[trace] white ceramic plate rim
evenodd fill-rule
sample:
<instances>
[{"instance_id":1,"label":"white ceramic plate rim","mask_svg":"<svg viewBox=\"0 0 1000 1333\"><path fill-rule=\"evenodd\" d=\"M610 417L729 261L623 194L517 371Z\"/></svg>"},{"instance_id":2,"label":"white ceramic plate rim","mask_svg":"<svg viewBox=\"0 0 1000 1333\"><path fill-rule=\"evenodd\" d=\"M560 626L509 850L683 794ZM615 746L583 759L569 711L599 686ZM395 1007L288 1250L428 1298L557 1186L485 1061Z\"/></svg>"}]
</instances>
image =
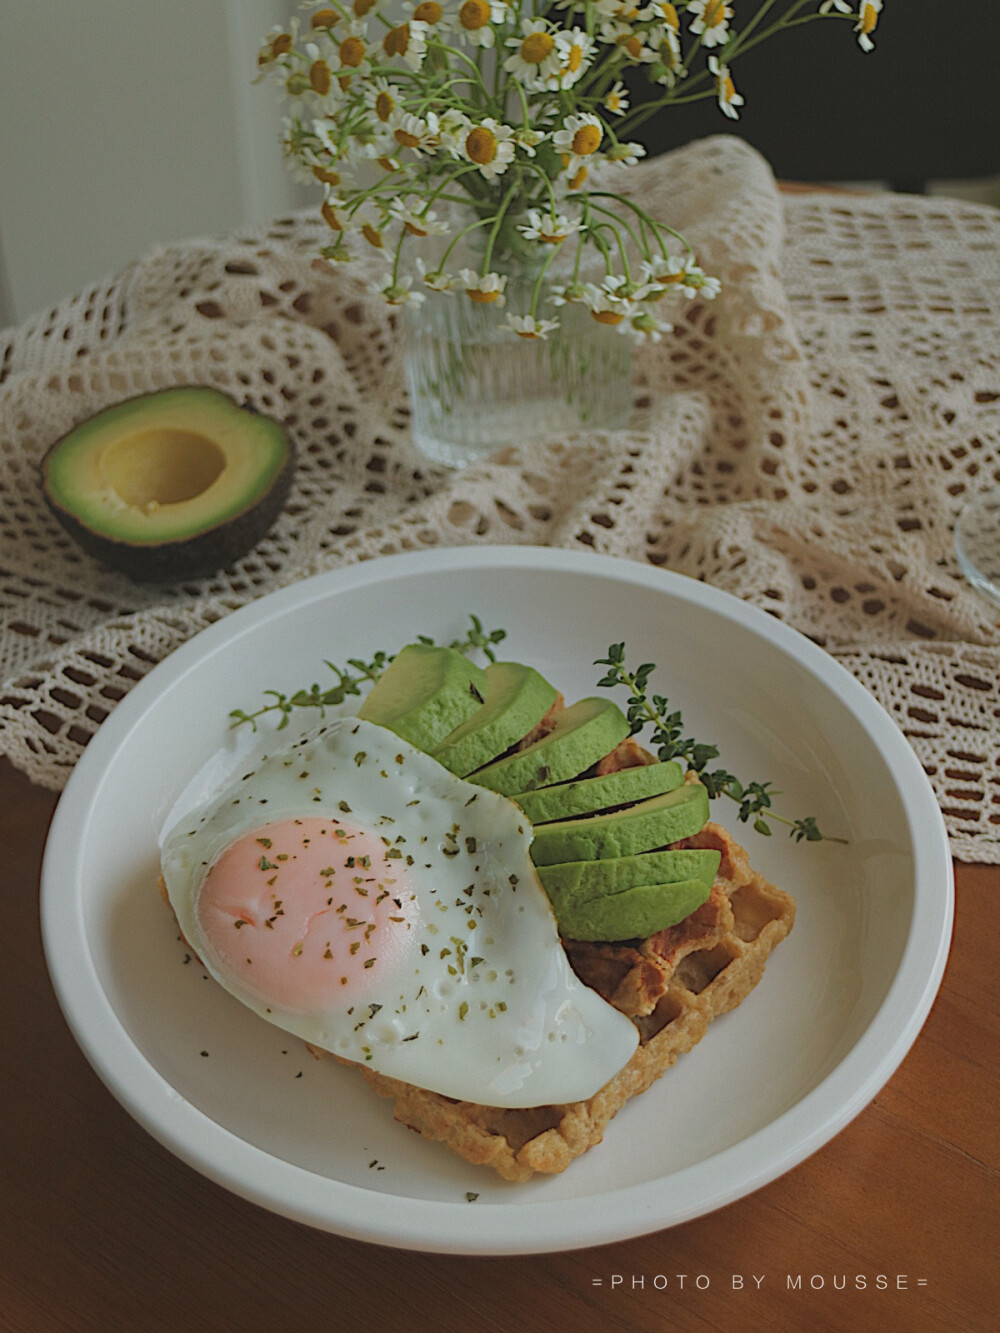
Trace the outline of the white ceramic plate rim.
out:
<instances>
[{"instance_id":1,"label":"white ceramic plate rim","mask_svg":"<svg viewBox=\"0 0 1000 1333\"><path fill-rule=\"evenodd\" d=\"M88 746L59 801L47 844L42 873L42 928L47 961L57 997L76 1040L107 1087L141 1125L176 1155L217 1183L272 1211L355 1239L423 1251L497 1255L564 1250L615 1242L694 1219L743 1197L796 1166L840 1132L884 1086L915 1041L937 992L947 959L953 918L953 873L946 832L932 789L910 745L885 711L850 673L802 635L727 593L668 571L594 554L535 547L471 547L388 556L322 574L267 596L206 629L163 661L124 698ZM106 995L88 951L79 947L85 938L81 869L73 857L99 797L100 785L126 735L161 694L221 647L260 622L344 591L423 573L467 569L591 573L701 606L773 644L826 686L861 722L897 784L909 827L916 877L910 935L893 982L874 1019L850 1051L817 1086L763 1129L710 1158L673 1173L666 1191L662 1179L600 1195L600 1208L582 1208L579 1198L498 1204L432 1201L375 1192L318 1175L273 1156L232 1133L182 1098L133 1044Z\"/></svg>"}]
</instances>

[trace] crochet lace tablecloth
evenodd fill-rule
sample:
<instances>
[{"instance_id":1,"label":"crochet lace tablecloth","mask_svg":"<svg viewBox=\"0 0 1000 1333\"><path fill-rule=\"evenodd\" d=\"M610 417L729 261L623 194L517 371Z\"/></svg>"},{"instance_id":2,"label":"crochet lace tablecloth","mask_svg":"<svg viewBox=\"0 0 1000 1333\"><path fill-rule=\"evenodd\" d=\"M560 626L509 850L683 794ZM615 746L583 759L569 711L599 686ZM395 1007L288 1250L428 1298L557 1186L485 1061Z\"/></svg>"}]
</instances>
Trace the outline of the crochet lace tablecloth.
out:
<instances>
[{"instance_id":1,"label":"crochet lace tablecloth","mask_svg":"<svg viewBox=\"0 0 1000 1333\"><path fill-rule=\"evenodd\" d=\"M1000 212L956 201L902 195L782 194L761 157L728 135L696 143L628 173L646 208L686 235L725 289L717 301L677 307L675 333L637 353L636 414L627 432L525 445L458 473L429 467L411 445L399 338L390 310L367 290L370 275L315 259L326 227L315 215L296 215L261 229L157 249L116 276L0 337L0 749L35 781L59 789L96 728L136 680L192 634L253 598L318 571L375 556L436 545L522 543L584 548L677 569L744 598L815 639L871 689L908 737L938 794L956 857L1000 862L1000 632L996 612L965 585L952 552L952 524L964 500L1000 478ZM39 494L38 461L52 442L78 421L122 397L190 382L215 386L286 422L299 449L296 481L282 518L252 553L213 578L181 586L138 586L83 555L51 518Z\"/></svg>"}]
</instances>

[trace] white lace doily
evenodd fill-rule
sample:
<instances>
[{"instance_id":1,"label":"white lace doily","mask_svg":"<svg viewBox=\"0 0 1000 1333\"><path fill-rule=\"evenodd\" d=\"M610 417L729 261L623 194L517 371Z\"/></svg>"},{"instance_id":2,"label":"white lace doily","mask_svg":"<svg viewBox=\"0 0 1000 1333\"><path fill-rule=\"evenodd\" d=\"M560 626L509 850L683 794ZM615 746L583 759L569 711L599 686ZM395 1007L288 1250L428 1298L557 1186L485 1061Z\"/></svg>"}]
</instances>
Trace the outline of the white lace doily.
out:
<instances>
[{"instance_id":1,"label":"white lace doily","mask_svg":"<svg viewBox=\"0 0 1000 1333\"><path fill-rule=\"evenodd\" d=\"M59 789L97 726L136 680L182 641L248 600L321 569L434 544L521 543L584 547L693 574L754 603L825 645L884 704L914 746L937 792L958 858L1000 862L1000 635L995 612L963 583L952 552L953 520L966 497L1000 479L1000 212L962 202L891 195L780 194L764 161L734 137L695 143L629 173L647 208L689 236L704 267L724 280L719 300L685 307L673 336L638 353L637 412L630 431L514 449L459 474L428 467L410 444L399 341L388 309L353 271L314 260L326 228L314 215L294 215L262 230L159 249L113 278L0 338L0 748L35 781ZM287 422L300 453L296 480L283 517L253 552L214 578L178 587L138 586L81 554L50 516L39 493L38 461L55 438L96 410L130 395L188 382L213 385Z\"/></svg>"}]
</instances>

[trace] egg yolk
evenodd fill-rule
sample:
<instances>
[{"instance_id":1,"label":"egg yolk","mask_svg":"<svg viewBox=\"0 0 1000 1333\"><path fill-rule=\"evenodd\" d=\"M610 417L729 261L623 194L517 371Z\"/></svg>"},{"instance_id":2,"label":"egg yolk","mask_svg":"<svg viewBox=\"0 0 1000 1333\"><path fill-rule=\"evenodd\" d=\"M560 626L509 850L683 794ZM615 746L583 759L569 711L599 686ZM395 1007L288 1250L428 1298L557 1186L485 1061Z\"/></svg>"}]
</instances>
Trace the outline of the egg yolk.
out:
<instances>
[{"instance_id":1,"label":"egg yolk","mask_svg":"<svg viewBox=\"0 0 1000 1333\"><path fill-rule=\"evenodd\" d=\"M412 946L417 901L406 884L406 867L399 851L379 835L331 819L307 818L276 821L242 836L228 846L208 870L197 901L197 918L204 942L222 972L267 1005L300 1015L332 1006L347 1007L394 971Z\"/></svg>"}]
</instances>

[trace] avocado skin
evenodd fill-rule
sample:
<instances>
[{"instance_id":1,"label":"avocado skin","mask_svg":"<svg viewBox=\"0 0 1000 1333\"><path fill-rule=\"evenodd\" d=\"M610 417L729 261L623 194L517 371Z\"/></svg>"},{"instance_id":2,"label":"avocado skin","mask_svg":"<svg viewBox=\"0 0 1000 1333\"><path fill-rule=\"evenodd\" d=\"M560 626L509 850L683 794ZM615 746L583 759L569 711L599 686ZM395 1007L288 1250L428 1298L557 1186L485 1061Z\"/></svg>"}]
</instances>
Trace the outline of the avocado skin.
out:
<instances>
[{"instance_id":1,"label":"avocado skin","mask_svg":"<svg viewBox=\"0 0 1000 1333\"><path fill-rule=\"evenodd\" d=\"M282 425L272 418L268 418L283 443L285 458L266 490L259 492L245 508L224 522L182 539L149 544L121 540L96 532L50 494L47 471L64 440L84 423L80 423L50 446L40 464L42 497L58 522L83 551L105 564L129 576L134 582L171 582L204 578L220 570L250 550L271 528L286 504L295 472L295 453L292 441ZM248 404L240 404L218 389L195 385L185 385L133 396L114 406L148 400L154 409L157 397L193 389L228 401L234 409L261 415Z\"/></svg>"},{"instance_id":2,"label":"avocado skin","mask_svg":"<svg viewBox=\"0 0 1000 1333\"><path fill-rule=\"evenodd\" d=\"M294 475L294 458L290 450L288 461L266 493L258 498L255 504L226 522L192 537L152 546L116 541L95 533L68 511L49 502L49 507L64 529L83 551L140 583L167 582L201 579L217 572L254 547L273 525L282 511L288 496Z\"/></svg>"},{"instance_id":3,"label":"avocado skin","mask_svg":"<svg viewBox=\"0 0 1000 1333\"><path fill-rule=\"evenodd\" d=\"M699 832L709 817L709 797L702 783L688 783L665 794L615 812L555 822L537 827L531 850L532 859L537 866L573 861L583 861L629 856L664 846Z\"/></svg>"}]
</instances>

